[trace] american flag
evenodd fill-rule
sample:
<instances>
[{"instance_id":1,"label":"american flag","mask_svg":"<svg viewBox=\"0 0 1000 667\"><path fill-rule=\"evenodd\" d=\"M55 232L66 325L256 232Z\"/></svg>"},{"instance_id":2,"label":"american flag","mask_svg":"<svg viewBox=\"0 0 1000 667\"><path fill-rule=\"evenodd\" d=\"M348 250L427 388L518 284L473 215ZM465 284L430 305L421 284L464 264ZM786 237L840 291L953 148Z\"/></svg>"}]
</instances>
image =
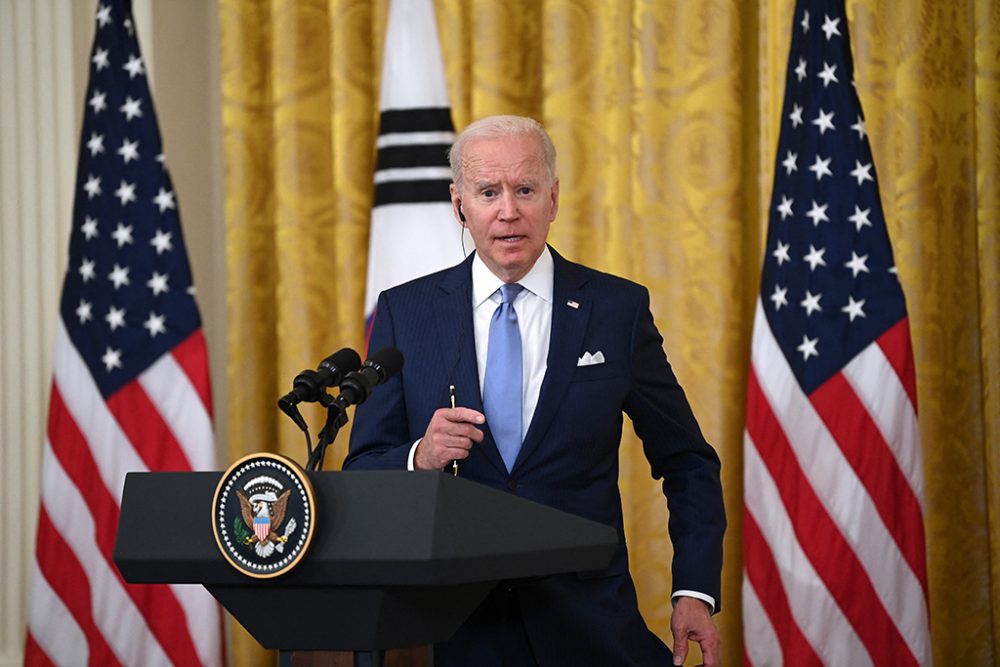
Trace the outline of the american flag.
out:
<instances>
[{"instance_id":1,"label":"american flag","mask_svg":"<svg viewBox=\"0 0 1000 667\"><path fill-rule=\"evenodd\" d=\"M377 139L378 159L375 175L375 191L370 230L365 312L370 322L380 291L458 263L464 258L461 230L452 213L449 192L451 177L446 154L455 138L432 0L392 0L389 7L381 81L379 135Z\"/></svg>"},{"instance_id":2,"label":"american flag","mask_svg":"<svg viewBox=\"0 0 1000 667\"><path fill-rule=\"evenodd\" d=\"M128 1L106 0L98 5L82 131L68 263L61 299L47 434L43 454L41 503L25 653L27 665L212 665L222 663L220 608L201 586L126 585L112 561L124 476L128 471L185 471L215 467L206 349L179 221L176 199L161 151L161 142ZM163 540L189 539L172 526L163 526Z\"/></svg>"},{"instance_id":3,"label":"american flag","mask_svg":"<svg viewBox=\"0 0 1000 667\"><path fill-rule=\"evenodd\" d=\"M923 466L917 425L915 376L906 310L886 228L866 126L855 88L847 20L843 0L799 0L796 5L760 295L754 324L744 440L745 460L743 609L745 662L752 665L929 665L931 661L923 516Z\"/></svg>"}]
</instances>

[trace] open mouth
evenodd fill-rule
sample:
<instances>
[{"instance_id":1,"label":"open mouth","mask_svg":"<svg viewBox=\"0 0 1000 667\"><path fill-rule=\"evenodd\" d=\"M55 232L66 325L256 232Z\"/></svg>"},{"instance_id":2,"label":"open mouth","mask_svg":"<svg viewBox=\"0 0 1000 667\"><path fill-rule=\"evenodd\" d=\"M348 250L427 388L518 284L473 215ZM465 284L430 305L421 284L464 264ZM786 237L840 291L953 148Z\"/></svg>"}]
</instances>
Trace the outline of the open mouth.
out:
<instances>
[{"instance_id":1,"label":"open mouth","mask_svg":"<svg viewBox=\"0 0 1000 667\"><path fill-rule=\"evenodd\" d=\"M497 237L497 240L504 243L515 243L524 239L524 236L517 235L514 236Z\"/></svg>"}]
</instances>

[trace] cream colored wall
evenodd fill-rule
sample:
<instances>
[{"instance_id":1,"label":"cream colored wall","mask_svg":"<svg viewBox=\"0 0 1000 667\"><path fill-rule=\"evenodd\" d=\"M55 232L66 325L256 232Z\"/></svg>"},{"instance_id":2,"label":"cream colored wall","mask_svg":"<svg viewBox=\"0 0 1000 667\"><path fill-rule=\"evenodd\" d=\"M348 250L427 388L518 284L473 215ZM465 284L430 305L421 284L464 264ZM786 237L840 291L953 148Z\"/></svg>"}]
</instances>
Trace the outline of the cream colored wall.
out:
<instances>
[{"instance_id":1,"label":"cream colored wall","mask_svg":"<svg viewBox=\"0 0 1000 667\"><path fill-rule=\"evenodd\" d=\"M0 667L20 665L37 518L39 469L51 374L51 358L61 278L65 269L81 115L86 86L96 0L0 0L0 307L0 503L5 537L0 543ZM215 0L132 1L141 44L150 74L166 159L174 181L209 347L216 414L222 416L225 404L225 279L217 4ZM224 432L219 431L218 445L223 452ZM217 429L224 428L225 419L217 419Z\"/></svg>"},{"instance_id":2,"label":"cream colored wall","mask_svg":"<svg viewBox=\"0 0 1000 667\"><path fill-rule=\"evenodd\" d=\"M181 217L209 348L219 450L224 453L224 420L226 362L225 242L221 114L221 94L219 82L219 27L216 0L175 0L155 2L147 0L141 4L152 7L152 40L144 40L142 47L148 52L146 41L152 41L154 97L166 156L180 207ZM221 455L218 460L221 467L228 465Z\"/></svg>"}]
</instances>

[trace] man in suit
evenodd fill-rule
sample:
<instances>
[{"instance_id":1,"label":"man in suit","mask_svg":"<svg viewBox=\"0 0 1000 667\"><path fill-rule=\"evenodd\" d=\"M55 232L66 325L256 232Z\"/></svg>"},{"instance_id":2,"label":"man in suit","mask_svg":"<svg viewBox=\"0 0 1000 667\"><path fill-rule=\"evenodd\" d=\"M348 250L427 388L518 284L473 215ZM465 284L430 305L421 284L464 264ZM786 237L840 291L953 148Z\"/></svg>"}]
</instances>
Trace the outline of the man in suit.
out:
<instances>
[{"instance_id":1,"label":"man in suit","mask_svg":"<svg viewBox=\"0 0 1000 667\"><path fill-rule=\"evenodd\" d=\"M557 576L499 586L449 642L434 647L437 665L670 665L671 652L647 627L639 613L627 559L618 482L618 454L624 413L630 416L655 478L661 479L670 510L669 529L675 552L672 568L674 664L682 664L690 641L699 642L707 665L718 665L720 638L710 614L719 611L724 513L717 454L705 440L667 360L649 308L648 290L631 282L567 261L545 243L558 210L559 192L553 143L539 123L522 117L494 116L473 123L457 139L449 155L453 173L451 196L456 219L470 232L476 250L462 264L386 291L378 298L369 347L399 347L407 361L404 370L358 407L345 469L450 469L455 461L462 477L616 527L621 545L606 570ZM458 407L450 408L448 386L454 384Z\"/></svg>"}]
</instances>

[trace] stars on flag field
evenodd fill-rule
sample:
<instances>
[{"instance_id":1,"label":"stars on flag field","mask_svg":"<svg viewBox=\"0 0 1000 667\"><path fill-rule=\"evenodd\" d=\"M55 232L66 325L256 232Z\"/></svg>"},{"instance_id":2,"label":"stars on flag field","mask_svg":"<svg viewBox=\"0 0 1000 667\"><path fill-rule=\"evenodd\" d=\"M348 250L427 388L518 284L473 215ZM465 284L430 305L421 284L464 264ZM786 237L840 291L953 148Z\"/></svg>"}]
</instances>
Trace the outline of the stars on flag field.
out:
<instances>
[{"instance_id":1,"label":"stars on flag field","mask_svg":"<svg viewBox=\"0 0 1000 667\"><path fill-rule=\"evenodd\" d=\"M84 186L84 190L85 190L89 199L96 197L102 193L101 186L101 178L93 175L89 175L87 181Z\"/></svg>"},{"instance_id":2,"label":"stars on flag field","mask_svg":"<svg viewBox=\"0 0 1000 667\"><path fill-rule=\"evenodd\" d=\"M845 267L851 269L852 273L852 277L856 278L860 272L868 273L870 272L866 264L869 255L858 256L854 250L851 250L852 259L845 263Z\"/></svg>"},{"instance_id":3,"label":"stars on flag field","mask_svg":"<svg viewBox=\"0 0 1000 667\"><path fill-rule=\"evenodd\" d=\"M776 260L779 267L785 262L790 262L791 260L789 252L790 248L790 244L778 241L776 248L772 254Z\"/></svg>"},{"instance_id":4,"label":"stars on flag field","mask_svg":"<svg viewBox=\"0 0 1000 667\"><path fill-rule=\"evenodd\" d=\"M774 293L769 297L774 304L774 307L776 311L781 309L782 306L788 306L787 295L787 288L783 288L777 285L775 285Z\"/></svg>"},{"instance_id":5,"label":"stars on flag field","mask_svg":"<svg viewBox=\"0 0 1000 667\"><path fill-rule=\"evenodd\" d=\"M804 109L800 106L794 103L792 112L789 115L789 120L792 122L793 128L796 128L804 122L802 116Z\"/></svg>"},{"instance_id":6,"label":"stars on flag field","mask_svg":"<svg viewBox=\"0 0 1000 667\"><path fill-rule=\"evenodd\" d=\"M859 114L857 117L857 122L851 125L849 128L858 132L858 140L864 140L867 135L867 131L865 122Z\"/></svg>"},{"instance_id":7,"label":"stars on flag field","mask_svg":"<svg viewBox=\"0 0 1000 667\"><path fill-rule=\"evenodd\" d=\"M826 262L823 257L826 251L825 248L816 248L810 243L809 249L809 253L805 255L803 259L808 263L811 271L815 271L818 266L826 266Z\"/></svg>"},{"instance_id":8,"label":"stars on flag field","mask_svg":"<svg viewBox=\"0 0 1000 667\"><path fill-rule=\"evenodd\" d=\"M150 245L154 246L154 247L158 256L164 252L172 250L173 248L171 240L172 234L157 228L155 236L150 241Z\"/></svg>"},{"instance_id":9,"label":"stars on flag field","mask_svg":"<svg viewBox=\"0 0 1000 667\"><path fill-rule=\"evenodd\" d=\"M823 81L824 87L826 87L832 82L839 82L839 80L836 76L836 71L837 65L831 65L828 63L824 62L823 69L817 76Z\"/></svg>"},{"instance_id":10,"label":"stars on flag field","mask_svg":"<svg viewBox=\"0 0 1000 667\"><path fill-rule=\"evenodd\" d=\"M807 289L805 297L799 304L805 309L807 318L815 312L823 311L819 303L822 297L822 294L813 294Z\"/></svg>"},{"instance_id":11,"label":"stars on flag field","mask_svg":"<svg viewBox=\"0 0 1000 667\"><path fill-rule=\"evenodd\" d=\"M84 283L88 282L96 277L95 261L90 259L84 258L79 268L79 272Z\"/></svg>"},{"instance_id":12,"label":"stars on flag field","mask_svg":"<svg viewBox=\"0 0 1000 667\"><path fill-rule=\"evenodd\" d=\"M129 183L123 179L115 192L115 196L119 198L120 202L123 207L128 203L136 201L136 195L135 191L136 185L135 183Z\"/></svg>"},{"instance_id":13,"label":"stars on flag field","mask_svg":"<svg viewBox=\"0 0 1000 667\"><path fill-rule=\"evenodd\" d=\"M806 217L809 217L812 221L814 226L818 226L820 222L828 222L829 218L827 214L827 210L830 204L825 204L821 205L813 199L811 209L806 213Z\"/></svg>"},{"instance_id":14,"label":"stars on flag field","mask_svg":"<svg viewBox=\"0 0 1000 667\"><path fill-rule=\"evenodd\" d=\"M119 109L125 116L127 121L142 117L142 111L141 107L142 101L141 99L134 99L130 97L126 97L125 103L120 106Z\"/></svg>"},{"instance_id":15,"label":"stars on flag field","mask_svg":"<svg viewBox=\"0 0 1000 667\"><path fill-rule=\"evenodd\" d=\"M871 226L871 223L869 217L871 209L867 208L863 210L858 206L854 204L854 212L851 216L847 216L849 221L856 225L857 232L861 232L862 227Z\"/></svg>"},{"instance_id":16,"label":"stars on flag field","mask_svg":"<svg viewBox=\"0 0 1000 667\"><path fill-rule=\"evenodd\" d=\"M121 67L128 72L130 80L136 76L144 74L144 69L142 59L134 55L130 55L129 60Z\"/></svg>"},{"instance_id":17,"label":"stars on flag field","mask_svg":"<svg viewBox=\"0 0 1000 667\"><path fill-rule=\"evenodd\" d=\"M112 283L115 290L117 290L124 286L127 286L131 284L129 274L131 269L127 266L121 266L117 263L115 263L112 271L108 274L108 278Z\"/></svg>"},{"instance_id":18,"label":"stars on flag field","mask_svg":"<svg viewBox=\"0 0 1000 667\"><path fill-rule=\"evenodd\" d=\"M98 28L103 28L111 23L111 5L100 5L96 15L96 19L98 24Z\"/></svg>"},{"instance_id":19,"label":"stars on flag field","mask_svg":"<svg viewBox=\"0 0 1000 667\"><path fill-rule=\"evenodd\" d=\"M852 296L848 296L848 304L841 309L841 311L847 313L852 323L856 317L866 317L863 309L866 299L857 300L856 302Z\"/></svg>"},{"instance_id":20,"label":"stars on flag field","mask_svg":"<svg viewBox=\"0 0 1000 667\"><path fill-rule=\"evenodd\" d=\"M108 49L102 49L98 48L95 52L92 58L92 62L98 72L110 66L109 59L109 53Z\"/></svg>"},{"instance_id":21,"label":"stars on flag field","mask_svg":"<svg viewBox=\"0 0 1000 667\"><path fill-rule=\"evenodd\" d=\"M169 275L165 274L161 274L155 271L154 271L151 278L146 284L152 291L154 296L158 296L169 291L168 282Z\"/></svg>"},{"instance_id":22,"label":"stars on flag field","mask_svg":"<svg viewBox=\"0 0 1000 667\"><path fill-rule=\"evenodd\" d=\"M119 248L123 247L124 245L133 243L132 232L133 228L132 224L127 226L120 222L111 236L116 242Z\"/></svg>"},{"instance_id":23,"label":"stars on flag field","mask_svg":"<svg viewBox=\"0 0 1000 667\"><path fill-rule=\"evenodd\" d=\"M109 371L115 368L122 368L121 349L113 349L107 346L105 354L100 358L105 365L107 370Z\"/></svg>"},{"instance_id":24,"label":"stars on flag field","mask_svg":"<svg viewBox=\"0 0 1000 667\"><path fill-rule=\"evenodd\" d=\"M797 348L803 355L804 360L808 360L810 356L818 356L817 345L819 337L810 339L807 335L803 335L803 341Z\"/></svg>"},{"instance_id":25,"label":"stars on flag field","mask_svg":"<svg viewBox=\"0 0 1000 667\"><path fill-rule=\"evenodd\" d=\"M89 241L98 236L98 220L89 216L85 216L85 222L81 226L81 230L84 235L85 239Z\"/></svg>"},{"instance_id":26,"label":"stars on flag field","mask_svg":"<svg viewBox=\"0 0 1000 667\"><path fill-rule=\"evenodd\" d=\"M842 662L929 664L931 657L926 600L926 567L918 556L925 550L919 496L921 471L899 473L899 461L921 461L919 438L910 425L915 422L912 357L905 297L896 270L870 143L855 80L855 71L845 2L795 1L788 54L773 171L759 293L755 311L745 433L747 460L774 488L770 494L747 493L743 508L758 519L757 536L782 538L749 540L743 551L746 562L766 562L775 576L744 576L742 583L753 599L749 616L787 617L790 602L796 623L765 625L771 639L743 661L757 665L807 662L789 658L789 644L818 663L848 646L857 654ZM865 581L886 631L861 633L872 621L856 604L859 579ZM820 543L841 543L854 571L829 564L829 551ZM888 548L870 549L877 523ZM904 588L914 604L880 604L886 599L897 599ZM872 491L873 502L857 504L857 489ZM822 609L810 604L819 590L826 598ZM784 558L790 547L801 553L796 563ZM892 487L903 492L874 493Z\"/></svg>"},{"instance_id":27,"label":"stars on flag field","mask_svg":"<svg viewBox=\"0 0 1000 667\"><path fill-rule=\"evenodd\" d=\"M91 320L93 316L92 313L92 304L81 298L79 304L75 312L81 323L84 323Z\"/></svg>"},{"instance_id":28,"label":"stars on flag field","mask_svg":"<svg viewBox=\"0 0 1000 667\"><path fill-rule=\"evenodd\" d=\"M833 121L834 113L833 111L827 112L822 109L820 109L816 118L811 123L815 125L819 128L820 135L824 135L827 130L835 130L836 128L832 121Z\"/></svg>"},{"instance_id":29,"label":"stars on flag field","mask_svg":"<svg viewBox=\"0 0 1000 667\"><path fill-rule=\"evenodd\" d=\"M822 29L826 36L826 40L829 41L834 35L841 36L839 29L840 18L832 18L825 14Z\"/></svg>"},{"instance_id":30,"label":"stars on flag field","mask_svg":"<svg viewBox=\"0 0 1000 667\"><path fill-rule=\"evenodd\" d=\"M857 159L855 169L849 172L851 176L855 177L859 186L863 184L866 181L870 181L874 182L874 179L871 174L872 163L863 164Z\"/></svg>"},{"instance_id":31,"label":"stars on flag field","mask_svg":"<svg viewBox=\"0 0 1000 667\"><path fill-rule=\"evenodd\" d=\"M87 143L87 146L92 156L104 152L103 139L103 135L92 133L90 138Z\"/></svg>"},{"instance_id":32,"label":"stars on flag field","mask_svg":"<svg viewBox=\"0 0 1000 667\"><path fill-rule=\"evenodd\" d=\"M782 201L777 208L782 220L792 216L793 212L792 206L794 199L782 196Z\"/></svg>"},{"instance_id":33,"label":"stars on flag field","mask_svg":"<svg viewBox=\"0 0 1000 667\"><path fill-rule=\"evenodd\" d=\"M109 327L112 332L121 327L125 327L125 309L121 307L121 309L111 306L104 320L107 322Z\"/></svg>"},{"instance_id":34,"label":"stars on flag field","mask_svg":"<svg viewBox=\"0 0 1000 667\"><path fill-rule=\"evenodd\" d=\"M132 266L114 261L106 275L113 291L125 290L132 285ZM134 225L119 222L109 235L114 248L121 249L135 244ZM170 292L170 272L153 270L149 278L144 283L154 298ZM173 234L158 228L148 243L155 255L162 255L174 251ZM110 333L129 325L125 309L111 305L104 318ZM167 332L167 316L150 311L149 315L142 324L152 338ZM84 257L76 270L83 284L89 283L98 277L97 260ZM79 325L85 325L94 321L93 302L82 297L74 311ZM87 215L80 227L82 238L89 242L100 236L98 219ZM157 198L164 209L174 208L173 192L161 189ZM113 354L108 359L121 360L121 350L112 350ZM194 295L193 286L186 288L185 293L190 296ZM120 367L114 363L109 363L108 370Z\"/></svg>"},{"instance_id":35,"label":"stars on flag field","mask_svg":"<svg viewBox=\"0 0 1000 667\"><path fill-rule=\"evenodd\" d=\"M92 107L94 113L97 114L107 109L106 94L96 89L93 94L89 99L88 103L90 107Z\"/></svg>"},{"instance_id":36,"label":"stars on flag field","mask_svg":"<svg viewBox=\"0 0 1000 667\"><path fill-rule=\"evenodd\" d=\"M129 141L127 138L123 140L121 147L117 150L117 154L121 156L124 163L127 164L131 161L140 159L138 150L139 142L137 141Z\"/></svg>"},{"instance_id":37,"label":"stars on flag field","mask_svg":"<svg viewBox=\"0 0 1000 667\"><path fill-rule=\"evenodd\" d=\"M823 332L839 317L848 328L870 319L871 291L886 278L896 279L894 265L869 248L876 223L881 224L881 209L865 122L856 101L850 60L843 57L843 18L826 13L814 17L804 10L796 28L805 36L812 30L822 31L798 48L794 45L789 61L786 98L776 168L762 295L768 311L788 324L787 332L798 332L782 346L804 362L814 361L829 349Z\"/></svg>"},{"instance_id":38,"label":"stars on flag field","mask_svg":"<svg viewBox=\"0 0 1000 667\"><path fill-rule=\"evenodd\" d=\"M782 166L786 169L786 174L790 176L793 171L798 171L797 162L798 155L788 150L785 158L782 162Z\"/></svg>"},{"instance_id":39,"label":"stars on flag field","mask_svg":"<svg viewBox=\"0 0 1000 667\"><path fill-rule=\"evenodd\" d=\"M817 154L815 161L808 169L814 173L817 181L821 180L823 176L833 176L833 173L830 168L830 163L832 158L823 159Z\"/></svg>"},{"instance_id":40,"label":"stars on flag field","mask_svg":"<svg viewBox=\"0 0 1000 667\"><path fill-rule=\"evenodd\" d=\"M119 43L110 28L118 20L114 6L100 4L96 14L97 33L90 61L91 78L86 96L84 126L81 142L78 195L67 280L74 283L64 306L64 321L72 328L98 330L107 346L95 351L91 365L108 373L132 373L129 367L137 357L151 352L137 349L148 341L160 341L187 329L197 316L189 270L181 242L176 197L167 174L148 91L146 65L135 44Z\"/></svg>"},{"instance_id":41,"label":"stars on flag field","mask_svg":"<svg viewBox=\"0 0 1000 667\"><path fill-rule=\"evenodd\" d=\"M162 213L169 209L175 209L176 205L173 192L164 190L163 188L160 188L158 194L154 197L153 201L157 206L160 213Z\"/></svg>"},{"instance_id":42,"label":"stars on flag field","mask_svg":"<svg viewBox=\"0 0 1000 667\"><path fill-rule=\"evenodd\" d=\"M154 338L158 335L166 332L165 319L164 315L159 315L153 312L150 312L149 316L142 326L147 329L151 337Z\"/></svg>"}]
</instances>

